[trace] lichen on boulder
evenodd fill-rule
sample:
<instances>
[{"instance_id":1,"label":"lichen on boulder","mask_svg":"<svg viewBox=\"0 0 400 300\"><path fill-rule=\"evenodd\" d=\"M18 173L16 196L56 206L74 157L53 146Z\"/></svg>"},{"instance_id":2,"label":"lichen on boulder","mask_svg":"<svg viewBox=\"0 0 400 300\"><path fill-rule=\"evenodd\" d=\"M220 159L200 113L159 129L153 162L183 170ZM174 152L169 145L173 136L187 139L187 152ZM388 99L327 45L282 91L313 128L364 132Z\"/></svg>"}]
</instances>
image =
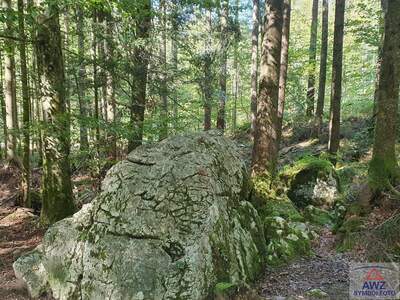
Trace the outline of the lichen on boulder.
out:
<instances>
[{"instance_id":1,"label":"lichen on boulder","mask_svg":"<svg viewBox=\"0 0 400 300\"><path fill-rule=\"evenodd\" d=\"M220 282L238 283L252 281L257 277L264 263L266 248L262 222L256 210L248 200L249 196L248 180L244 162L240 159L232 142L216 133L201 133L169 138L156 145L143 146L130 153L127 159L114 166L108 173L102 185L102 192L92 203L84 205L78 213L53 225L46 233L41 248L20 258L14 265L15 274L26 283L33 297L44 291L50 291L55 299L204 299L213 294L216 284ZM39 285L33 290L32 273Z\"/></svg>"}]
</instances>

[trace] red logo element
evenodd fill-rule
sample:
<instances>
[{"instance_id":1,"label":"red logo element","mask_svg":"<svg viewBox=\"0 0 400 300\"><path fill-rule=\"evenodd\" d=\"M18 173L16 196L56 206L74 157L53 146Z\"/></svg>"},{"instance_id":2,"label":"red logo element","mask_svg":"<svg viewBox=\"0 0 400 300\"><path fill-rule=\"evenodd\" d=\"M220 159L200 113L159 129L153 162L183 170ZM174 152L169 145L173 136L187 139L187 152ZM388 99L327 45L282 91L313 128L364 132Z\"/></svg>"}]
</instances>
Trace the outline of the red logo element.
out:
<instances>
[{"instance_id":1,"label":"red logo element","mask_svg":"<svg viewBox=\"0 0 400 300\"><path fill-rule=\"evenodd\" d=\"M375 268L374 268L369 271L368 272L365 279L367 281L380 281L384 280L384 278L381 273L380 271Z\"/></svg>"}]
</instances>

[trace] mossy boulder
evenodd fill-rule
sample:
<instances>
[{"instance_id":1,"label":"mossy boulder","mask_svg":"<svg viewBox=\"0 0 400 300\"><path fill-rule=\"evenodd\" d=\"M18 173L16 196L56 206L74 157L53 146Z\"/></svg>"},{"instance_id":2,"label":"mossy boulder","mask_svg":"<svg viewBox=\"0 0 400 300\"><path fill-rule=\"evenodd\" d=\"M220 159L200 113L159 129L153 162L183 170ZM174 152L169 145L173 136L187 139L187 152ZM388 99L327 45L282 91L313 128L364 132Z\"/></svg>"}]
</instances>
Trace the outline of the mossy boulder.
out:
<instances>
[{"instance_id":1,"label":"mossy boulder","mask_svg":"<svg viewBox=\"0 0 400 300\"><path fill-rule=\"evenodd\" d=\"M262 175L252 179L253 185L253 202L257 203L258 209L264 221L264 228L267 245L267 264L276 266L284 264L297 257L311 254L311 241L314 235L309 228L304 222L304 218L297 207L293 203L286 195L282 182L271 177L267 174Z\"/></svg>"},{"instance_id":2,"label":"mossy boulder","mask_svg":"<svg viewBox=\"0 0 400 300\"><path fill-rule=\"evenodd\" d=\"M266 217L264 221L265 231L267 242L267 261L269 265L278 266L288 262L299 256L307 256L311 254L311 241L313 237L312 233L305 223L299 222L295 222L278 217Z\"/></svg>"},{"instance_id":3,"label":"mossy boulder","mask_svg":"<svg viewBox=\"0 0 400 300\"><path fill-rule=\"evenodd\" d=\"M293 165L286 167L280 172L279 177L287 186L287 195L296 206L300 208L304 208L309 205L324 208L328 208L332 207L340 191L340 186L339 179L331 162L327 160L311 156L307 156L295 162Z\"/></svg>"},{"instance_id":4,"label":"mossy boulder","mask_svg":"<svg viewBox=\"0 0 400 300\"><path fill-rule=\"evenodd\" d=\"M140 147L128 155L127 159L112 167L103 182L101 194L90 203L85 205L78 213L51 226L45 234L41 248L21 258L13 264L16 275L28 284L32 297L49 290L55 299L205 299L213 296L215 286L221 282L237 283L254 281L264 265L266 256L266 243L261 220L256 210L248 200L250 189L244 162L240 158L233 143L219 134L212 132L173 137L165 140L158 144Z\"/></svg>"}]
</instances>

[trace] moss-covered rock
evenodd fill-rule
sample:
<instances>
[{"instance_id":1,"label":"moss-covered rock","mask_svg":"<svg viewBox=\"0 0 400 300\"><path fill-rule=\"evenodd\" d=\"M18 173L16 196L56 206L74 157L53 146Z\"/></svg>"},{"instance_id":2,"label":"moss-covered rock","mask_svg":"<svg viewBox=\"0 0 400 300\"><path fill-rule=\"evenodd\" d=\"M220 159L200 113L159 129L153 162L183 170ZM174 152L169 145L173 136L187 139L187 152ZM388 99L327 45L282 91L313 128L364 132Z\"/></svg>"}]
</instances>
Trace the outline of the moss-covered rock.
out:
<instances>
[{"instance_id":1,"label":"moss-covered rock","mask_svg":"<svg viewBox=\"0 0 400 300\"><path fill-rule=\"evenodd\" d=\"M253 197L259 207L259 211L264 221L264 230L267 243L267 264L276 266L284 264L297 257L311 254L311 245L312 233L308 227L304 222L304 218L294 204L285 194L284 188L282 184L279 180L274 180L266 174L253 179L253 189L254 187Z\"/></svg>"},{"instance_id":2,"label":"moss-covered rock","mask_svg":"<svg viewBox=\"0 0 400 300\"><path fill-rule=\"evenodd\" d=\"M264 223L267 242L268 243L267 250L267 262L271 265L277 266L288 262L299 256L306 256L311 254L311 244L312 234L306 224L299 222L293 222L289 220L286 220L281 217L266 217Z\"/></svg>"},{"instance_id":3,"label":"moss-covered rock","mask_svg":"<svg viewBox=\"0 0 400 300\"><path fill-rule=\"evenodd\" d=\"M233 143L219 134L211 132L172 137L158 144L139 147L109 171L103 183L101 194L89 204L85 205L78 213L51 226L44 236L41 250L22 257L14 264L15 274L31 287L38 282L39 287L30 292L36 295L44 290L50 290L55 299L80 299L206 299L212 297L216 284L220 282L236 283L254 281L265 263L266 247L262 222L256 210L248 200L249 196L248 180L244 162L240 159Z\"/></svg>"},{"instance_id":4,"label":"moss-covered rock","mask_svg":"<svg viewBox=\"0 0 400 300\"><path fill-rule=\"evenodd\" d=\"M313 300L322 299L328 299L330 298L328 293L327 293L322 290L317 288L318 289L312 289L306 292L306 296L309 298Z\"/></svg>"},{"instance_id":5,"label":"moss-covered rock","mask_svg":"<svg viewBox=\"0 0 400 300\"><path fill-rule=\"evenodd\" d=\"M280 172L279 177L287 186L287 195L297 207L304 208L309 205L326 208L332 207L340 191L339 179L331 162L327 160L311 156L307 156L297 161L292 165L285 168Z\"/></svg>"},{"instance_id":6,"label":"moss-covered rock","mask_svg":"<svg viewBox=\"0 0 400 300\"><path fill-rule=\"evenodd\" d=\"M309 205L304 209L303 214L305 219L311 223L316 225L323 226L333 227L334 223L334 217L332 212Z\"/></svg>"}]
</instances>

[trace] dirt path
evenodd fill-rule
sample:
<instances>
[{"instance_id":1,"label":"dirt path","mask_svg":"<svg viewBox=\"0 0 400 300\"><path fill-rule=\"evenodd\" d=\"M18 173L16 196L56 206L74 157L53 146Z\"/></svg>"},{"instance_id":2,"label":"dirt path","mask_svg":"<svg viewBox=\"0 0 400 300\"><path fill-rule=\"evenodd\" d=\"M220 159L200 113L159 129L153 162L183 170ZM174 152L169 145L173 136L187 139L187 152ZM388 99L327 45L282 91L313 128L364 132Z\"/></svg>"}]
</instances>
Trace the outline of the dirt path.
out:
<instances>
[{"instance_id":1,"label":"dirt path","mask_svg":"<svg viewBox=\"0 0 400 300\"><path fill-rule=\"evenodd\" d=\"M259 294L268 299L275 296L275 299L313 299L308 294L313 290L317 290L327 294L323 299L342 300L348 299L349 282L348 275L350 259L350 255L336 253L335 248L335 238L328 229L324 229L320 236L314 244L314 257L302 258L298 260L280 268L267 270L261 282Z\"/></svg>"},{"instance_id":2,"label":"dirt path","mask_svg":"<svg viewBox=\"0 0 400 300\"><path fill-rule=\"evenodd\" d=\"M12 263L21 255L36 247L41 241L43 234L43 230L39 229L36 216L28 209L19 208L15 206L19 193L18 181L12 171L0 167L0 300L14 300L29 299L22 284L16 280L12 267Z\"/></svg>"}]
</instances>

